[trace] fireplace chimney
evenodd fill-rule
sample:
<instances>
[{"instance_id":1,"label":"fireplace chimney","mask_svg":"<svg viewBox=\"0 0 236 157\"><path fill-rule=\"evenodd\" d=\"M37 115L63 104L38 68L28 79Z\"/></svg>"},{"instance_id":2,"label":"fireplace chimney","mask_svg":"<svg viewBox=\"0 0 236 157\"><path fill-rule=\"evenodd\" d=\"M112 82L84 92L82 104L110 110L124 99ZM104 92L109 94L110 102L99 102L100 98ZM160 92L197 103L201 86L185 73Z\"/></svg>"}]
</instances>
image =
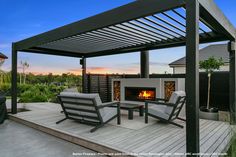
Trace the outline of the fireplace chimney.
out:
<instances>
[{"instance_id":1,"label":"fireplace chimney","mask_svg":"<svg viewBox=\"0 0 236 157\"><path fill-rule=\"evenodd\" d=\"M145 51L141 51L140 54L140 64L141 62L140 69L140 77L143 78L149 78L149 51L147 50Z\"/></svg>"}]
</instances>

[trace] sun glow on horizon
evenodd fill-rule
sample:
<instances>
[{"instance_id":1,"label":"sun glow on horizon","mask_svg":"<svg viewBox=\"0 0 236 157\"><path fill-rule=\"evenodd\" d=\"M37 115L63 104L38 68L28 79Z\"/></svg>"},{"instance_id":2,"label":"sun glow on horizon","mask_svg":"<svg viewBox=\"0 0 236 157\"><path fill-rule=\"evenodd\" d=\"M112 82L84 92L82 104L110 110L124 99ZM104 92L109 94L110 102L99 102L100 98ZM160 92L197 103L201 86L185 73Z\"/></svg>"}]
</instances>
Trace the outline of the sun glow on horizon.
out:
<instances>
[{"instance_id":1,"label":"sun glow on horizon","mask_svg":"<svg viewBox=\"0 0 236 157\"><path fill-rule=\"evenodd\" d=\"M31 73L35 75L47 75L51 74L55 75L70 74L78 75L82 75L82 69L78 68L79 69L74 69L62 70L54 68L46 68L48 69L37 67L32 67L26 71L27 74ZM86 73L89 74L138 74L138 69L133 69L131 68L125 71L124 70L116 69L114 67L114 69L103 67L89 67L86 69ZM18 72L20 73L23 71L19 68L18 67Z\"/></svg>"}]
</instances>

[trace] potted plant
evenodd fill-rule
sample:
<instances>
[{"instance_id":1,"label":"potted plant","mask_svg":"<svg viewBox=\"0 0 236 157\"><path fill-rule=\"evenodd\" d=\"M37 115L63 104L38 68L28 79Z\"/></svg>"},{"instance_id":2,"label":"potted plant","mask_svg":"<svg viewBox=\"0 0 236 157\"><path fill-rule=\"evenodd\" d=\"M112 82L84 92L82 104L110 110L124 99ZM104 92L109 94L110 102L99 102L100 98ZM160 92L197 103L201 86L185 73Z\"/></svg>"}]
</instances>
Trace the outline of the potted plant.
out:
<instances>
[{"instance_id":1,"label":"potted plant","mask_svg":"<svg viewBox=\"0 0 236 157\"><path fill-rule=\"evenodd\" d=\"M199 114L200 118L212 120L218 120L218 108L212 107L210 107L210 99L211 81L211 77L213 72L220 69L221 66L224 65L223 59L222 58L218 59L214 58L215 57L211 57L206 60L202 61L199 62L199 68L205 70L205 71L208 75L208 85L207 106L201 106L200 108L200 112Z\"/></svg>"}]
</instances>

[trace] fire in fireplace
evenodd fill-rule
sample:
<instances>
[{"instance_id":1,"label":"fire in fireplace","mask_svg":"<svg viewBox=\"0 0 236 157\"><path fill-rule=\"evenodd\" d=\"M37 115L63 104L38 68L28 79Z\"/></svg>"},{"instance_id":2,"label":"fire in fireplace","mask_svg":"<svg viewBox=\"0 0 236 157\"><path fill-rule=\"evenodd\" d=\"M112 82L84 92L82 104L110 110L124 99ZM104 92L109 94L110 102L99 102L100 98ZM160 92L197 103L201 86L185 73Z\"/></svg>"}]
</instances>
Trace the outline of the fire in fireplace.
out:
<instances>
[{"instance_id":1,"label":"fire in fireplace","mask_svg":"<svg viewBox=\"0 0 236 157\"><path fill-rule=\"evenodd\" d=\"M151 100L155 100L156 96L156 90L155 88L143 87L125 87L125 100L134 101L140 101Z\"/></svg>"},{"instance_id":2,"label":"fire in fireplace","mask_svg":"<svg viewBox=\"0 0 236 157\"><path fill-rule=\"evenodd\" d=\"M143 99L152 99L153 95L154 95L154 91L146 90L144 90L140 92L138 98Z\"/></svg>"}]
</instances>

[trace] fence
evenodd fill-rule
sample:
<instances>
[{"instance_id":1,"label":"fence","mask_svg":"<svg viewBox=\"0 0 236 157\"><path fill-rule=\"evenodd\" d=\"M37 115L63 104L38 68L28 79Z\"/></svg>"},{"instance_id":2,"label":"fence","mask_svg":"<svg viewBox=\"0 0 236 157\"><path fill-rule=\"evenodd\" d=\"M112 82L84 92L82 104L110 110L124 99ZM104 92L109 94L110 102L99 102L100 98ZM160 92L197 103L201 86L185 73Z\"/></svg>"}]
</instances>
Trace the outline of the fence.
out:
<instances>
[{"instance_id":1,"label":"fence","mask_svg":"<svg viewBox=\"0 0 236 157\"><path fill-rule=\"evenodd\" d=\"M111 87L112 79L115 78L139 78L140 76L141 75L136 75L126 74L122 75L118 74L87 74L86 79L86 92L91 93L99 93L100 96L103 102L107 102L111 101ZM212 105L210 106L214 107L218 107L220 110L225 111L229 111L229 73L227 72L216 72L212 74L211 86L211 90L210 101ZM199 88L200 92L200 106L205 106L207 101L207 90L208 78L206 73L200 73L199 79L200 83L199 82L200 86ZM151 73L150 78L185 78L185 74L176 74L172 75L168 74L152 74Z\"/></svg>"}]
</instances>

